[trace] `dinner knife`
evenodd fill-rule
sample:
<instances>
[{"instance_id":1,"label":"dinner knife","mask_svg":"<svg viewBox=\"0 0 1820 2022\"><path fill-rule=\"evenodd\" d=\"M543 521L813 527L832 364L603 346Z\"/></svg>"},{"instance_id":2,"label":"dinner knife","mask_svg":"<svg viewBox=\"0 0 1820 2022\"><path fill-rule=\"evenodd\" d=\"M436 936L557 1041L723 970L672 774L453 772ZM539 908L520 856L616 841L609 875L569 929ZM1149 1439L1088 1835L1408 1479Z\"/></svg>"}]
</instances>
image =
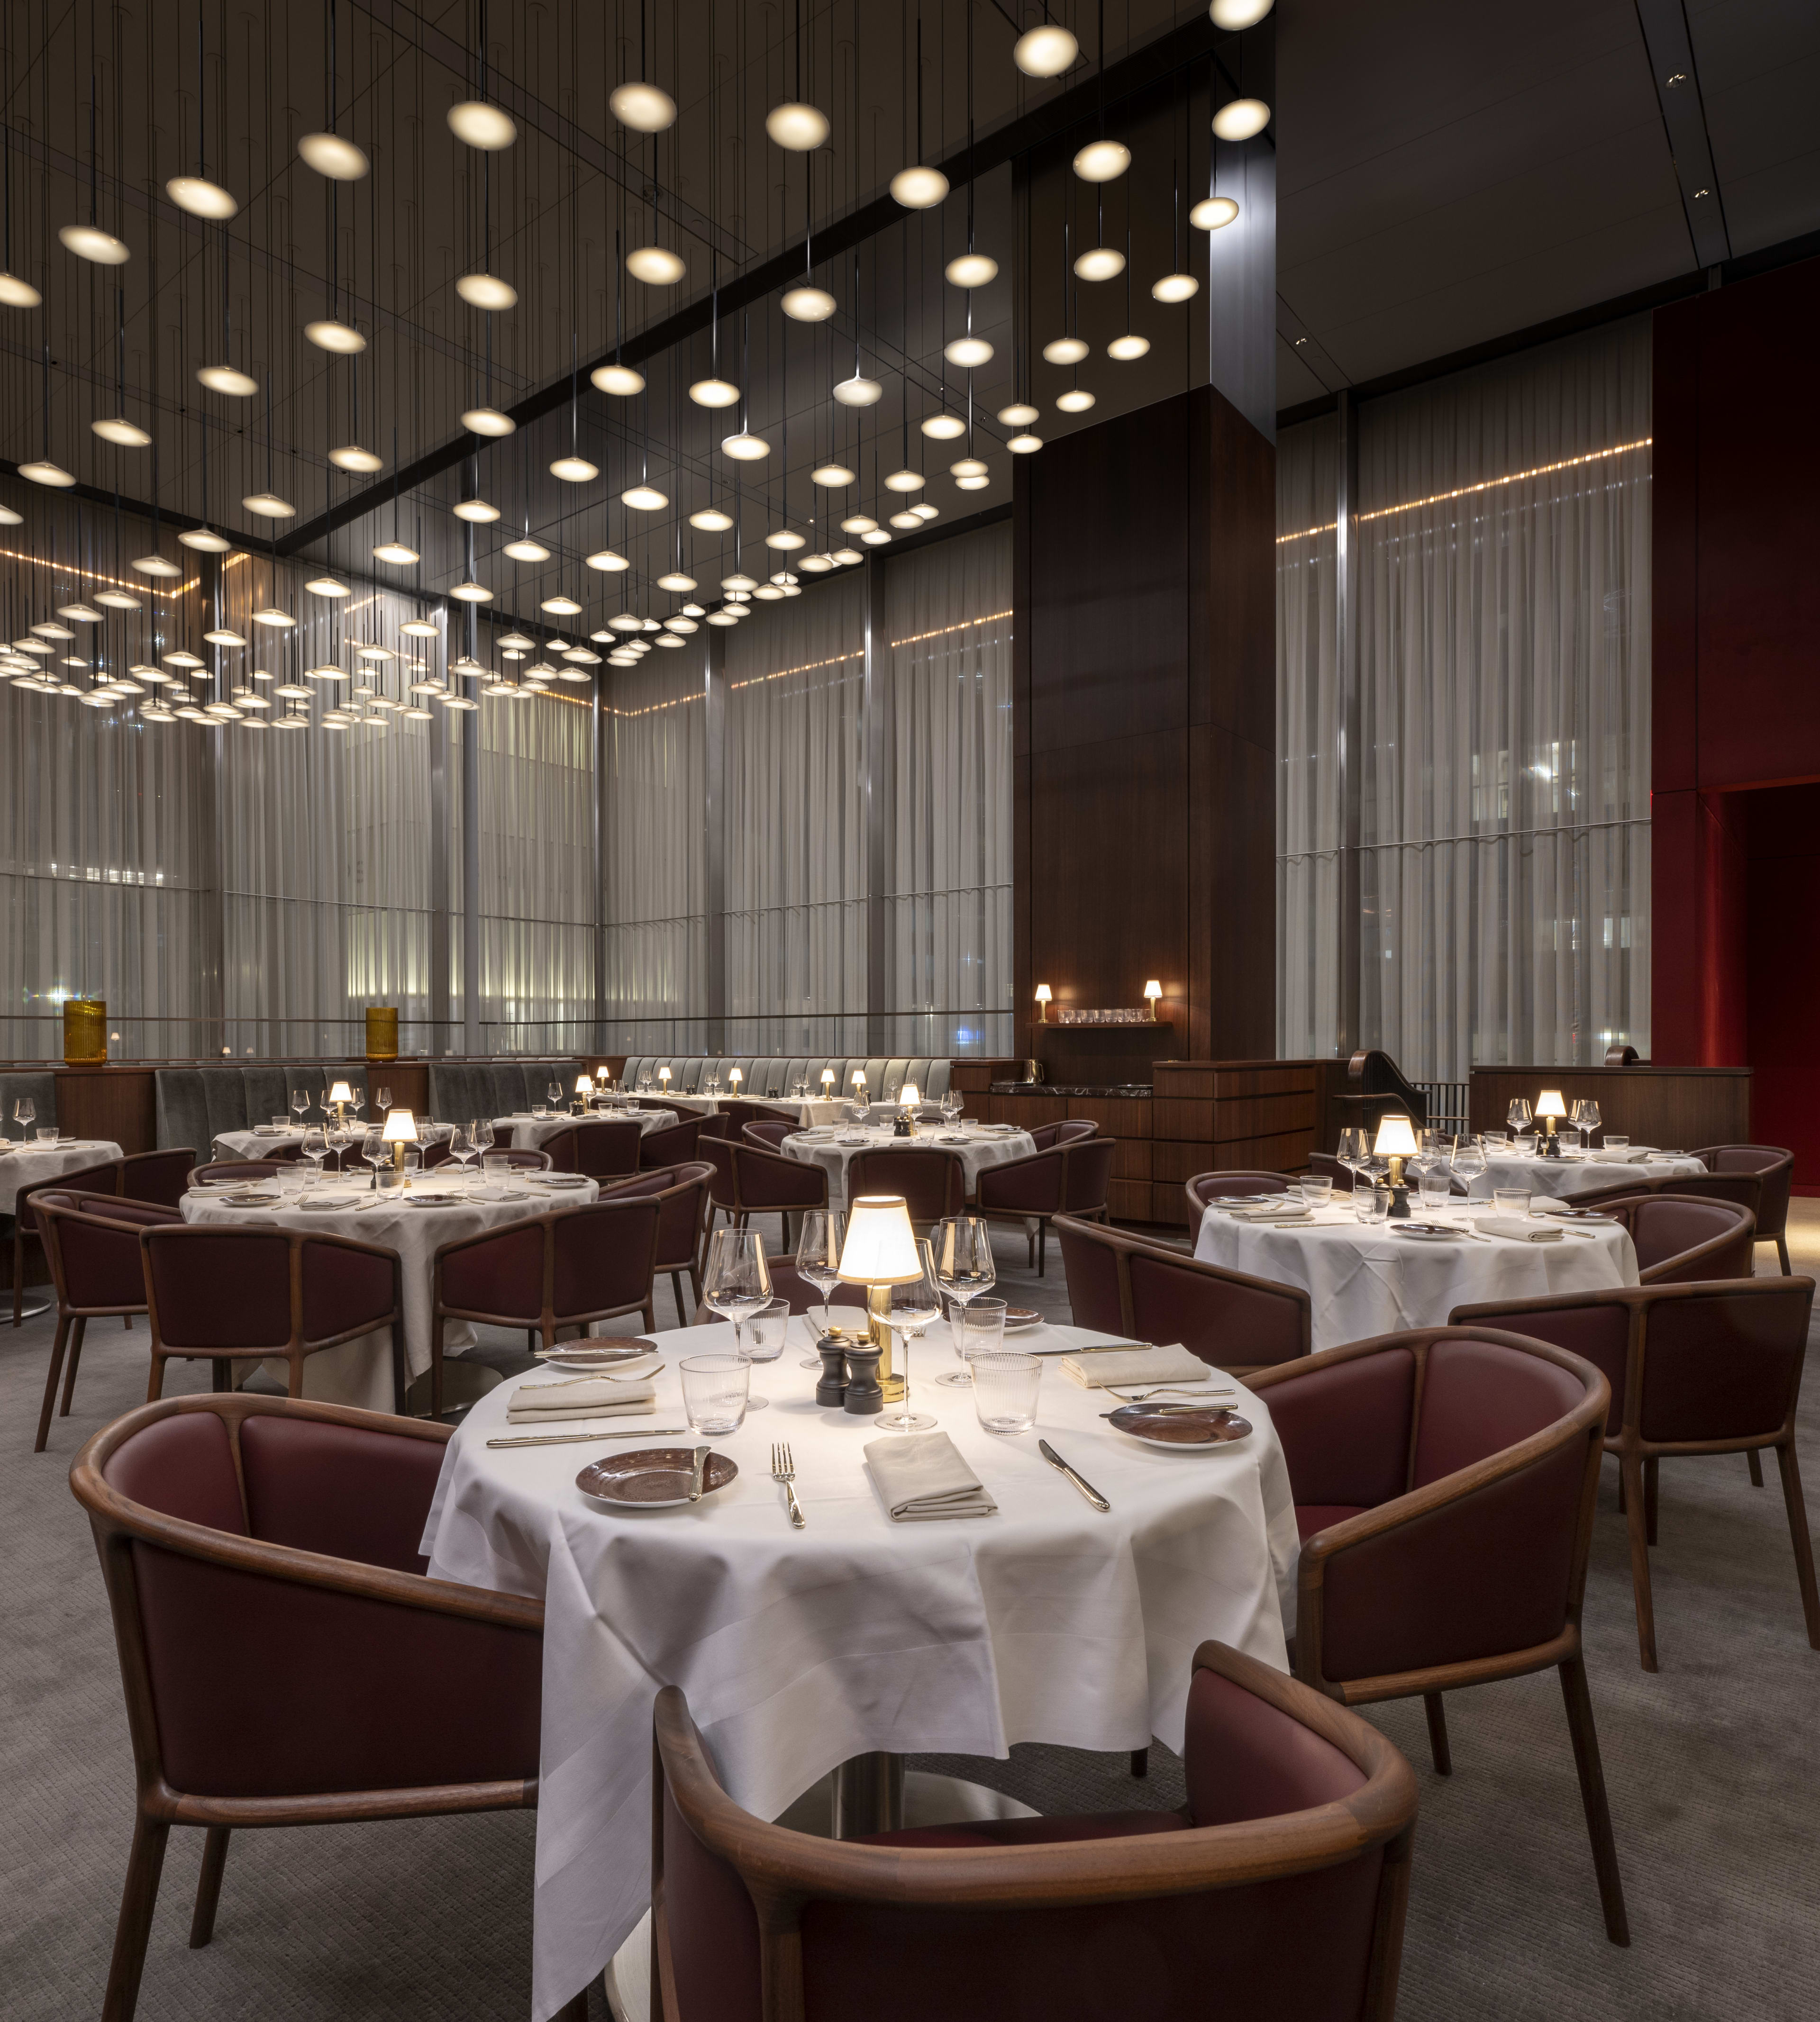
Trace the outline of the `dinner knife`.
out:
<instances>
[{"instance_id":1,"label":"dinner knife","mask_svg":"<svg viewBox=\"0 0 1820 2022\"><path fill-rule=\"evenodd\" d=\"M1056 1453L1045 1440L1039 1439L1039 1451L1045 1461L1069 1480L1090 1504L1102 1513L1109 1513L1111 1508L1109 1502Z\"/></svg>"},{"instance_id":2,"label":"dinner knife","mask_svg":"<svg viewBox=\"0 0 1820 2022\"><path fill-rule=\"evenodd\" d=\"M708 1449L704 1444L698 1444L693 1449L691 1484L688 1500L693 1504L701 1500L704 1491L704 1476Z\"/></svg>"},{"instance_id":3,"label":"dinner knife","mask_svg":"<svg viewBox=\"0 0 1820 2022\"><path fill-rule=\"evenodd\" d=\"M486 1443L489 1448L527 1447L573 1443L584 1443L629 1437L650 1437L681 1436L689 1428L649 1428L641 1427L628 1430L555 1435L524 1436L490 1438Z\"/></svg>"}]
</instances>

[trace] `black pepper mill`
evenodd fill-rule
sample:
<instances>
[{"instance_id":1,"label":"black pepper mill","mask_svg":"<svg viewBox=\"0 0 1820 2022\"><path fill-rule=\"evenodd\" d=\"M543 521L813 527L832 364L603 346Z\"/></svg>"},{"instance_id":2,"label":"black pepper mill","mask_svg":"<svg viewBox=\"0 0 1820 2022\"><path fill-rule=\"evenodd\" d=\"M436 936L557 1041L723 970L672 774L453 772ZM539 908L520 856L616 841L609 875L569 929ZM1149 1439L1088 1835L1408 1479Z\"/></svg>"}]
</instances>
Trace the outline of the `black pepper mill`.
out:
<instances>
[{"instance_id":1,"label":"black pepper mill","mask_svg":"<svg viewBox=\"0 0 1820 2022\"><path fill-rule=\"evenodd\" d=\"M882 1413L885 1398L877 1372L882 1349L869 1341L847 1345L844 1352L848 1373L842 1408L847 1412L858 1416Z\"/></svg>"},{"instance_id":2,"label":"black pepper mill","mask_svg":"<svg viewBox=\"0 0 1820 2022\"><path fill-rule=\"evenodd\" d=\"M849 1389L846 1363L847 1344L842 1337L824 1335L815 1344L822 1363L822 1373L816 1389L815 1400L819 1406L839 1409L844 1405Z\"/></svg>"}]
</instances>

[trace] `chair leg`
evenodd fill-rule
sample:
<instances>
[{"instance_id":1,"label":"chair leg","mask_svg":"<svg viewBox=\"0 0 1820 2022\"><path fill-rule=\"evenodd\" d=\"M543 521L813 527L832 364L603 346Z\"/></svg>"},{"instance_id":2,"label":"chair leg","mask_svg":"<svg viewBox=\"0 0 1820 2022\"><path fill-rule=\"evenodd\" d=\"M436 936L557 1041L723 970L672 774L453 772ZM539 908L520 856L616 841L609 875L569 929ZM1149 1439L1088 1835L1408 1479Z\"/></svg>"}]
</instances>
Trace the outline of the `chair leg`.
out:
<instances>
[{"instance_id":1,"label":"chair leg","mask_svg":"<svg viewBox=\"0 0 1820 2022\"><path fill-rule=\"evenodd\" d=\"M232 1367L231 1358L212 1357L210 1360L211 1374L211 1387L214 1392L222 1394L231 1393L232 1388Z\"/></svg>"},{"instance_id":2,"label":"chair leg","mask_svg":"<svg viewBox=\"0 0 1820 2022\"><path fill-rule=\"evenodd\" d=\"M655 1334L657 1330L655 1320L654 1291L648 1297L641 1310L641 1316L647 1334Z\"/></svg>"},{"instance_id":3,"label":"chair leg","mask_svg":"<svg viewBox=\"0 0 1820 2022\"><path fill-rule=\"evenodd\" d=\"M1027 1268L1034 1268L1036 1261L1036 1239L1034 1222L1027 1219L1025 1225L1027 1243Z\"/></svg>"},{"instance_id":4,"label":"chair leg","mask_svg":"<svg viewBox=\"0 0 1820 2022\"><path fill-rule=\"evenodd\" d=\"M1746 1454L1752 1486L1760 1487L1765 1485L1761 1462L1760 1451L1751 1448Z\"/></svg>"},{"instance_id":5,"label":"chair leg","mask_svg":"<svg viewBox=\"0 0 1820 2022\"><path fill-rule=\"evenodd\" d=\"M669 1274L679 1326L687 1326L688 1319L684 1309L681 1272L674 1271Z\"/></svg>"},{"instance_id":6,"label":"chair leg","mask_svg":"<svg viewBox=\"0 0 1820 2022\"><path fill-rule=\"evenodd\" d=\"M131 2022L136 2006L170 1827L167 1823L140 1816L136 1820L104 2004L103 2022Z\"/></svg>"},{"instance_id":7,"label":"chair leg","mask_svg":"<svg viewBox=\"0 0 1820 2022\"><path fill-rule=\"evenodd\" d=\"M206 1947L212 1936L232 1830L225 1827L211 1827L207 1830L188 1943L191 1948Z\"/></svg>"},{"instance_id":8,"label":"chair leg","mask_svg":"<svg viewBox=\"0 0 1820 2022\"><path fill-rule=\"evenodd\" d=\"M1613 1944L1626 1947L1631 1942L1595 1728L1583 1658L1577 1655L1559 1666L1568 1721L1607 1933Z\"/></svg>"},{"instance_id":9,"label":"chair leg","mask_svg":"<svg viewBox=\"0 0 1820 2022\"><path fill-rule=\"evenodd\" d=\"M1784 1276L1792 1275L1790 1262L1785 1233L1778 1233L1774 1239L1778 1250L1782 1273Z\"/></svg>"},{"instance_id":10,"label":"chair leg","mask_svg":"<svg viewBox=\"0 0 1820 2022\"><path fill-rule=\"evenodd\" d=\"M1046 1275L1047 1232L1049 1225L1047 1217L1044 1217L1038 1221L1038 1274L1040 1278Z\"/></svg>"},{"instance_id":11,"label":"chair leg","mask_svg":"<svg viewBox=\"0 0 1820 2022\"><path fill-rule=\"evenodd\" d=\"M60 1313L55 1331L34 1451L41 1452L45 1450L71 1322Z\"/></svg>"},{"instance_id":12,"label":"chair leg","mask_svg":"<svg viewBox=\"0 0 1820 2022\"><path fill-rule=\"evenodd\" d=\"M59 1416L68 1416L71 1411L76 1377L86 1333L86 1317L82 1316L75 1320L68 1345L68 1355Z\"/></svg>"},{"instance_id":13,"label":"chair leg","mask_svg":"<svg viewBox=\"0 0 1820 2022\"><path fill-rule=\"evenodd\" d=\"M1620 1457L1624 1481L1641 1666L1652 1673L1658 1669L1654 1635L1643 1462L1640 1456L1628 1453Z\"/></svg>"},{"instance_id":14,"label":"chair leg","mask_svg":"<svg viewBox=\"0 0 1820 2022\"><path fill-rule=\"evenodd\" d=\"M1643 1469L1646 1537L1648 1545L1653 1547L1658 1543L1658 1479L1659 1457L1651 1456L1645 1459Z\"/></svg>"},{"instance_id":15,"label":"chair leg","mask_svg":"<svg viewBox=\"0 0 1820 2022\"><path fill-rule=\"evenodd\" d=\"M1147 1746L1131 1751L1129 1761L1129 1772L1133 1778L1147 1778L1149 1750Z\"/></svg>"},{"instance_id":16,"label":"chair leg","mask_svg":"<svg viewBox=\"0 0 1820 2022\"><path fill-rule=\"evenodd\" d=\"M439 1311L433 1318L430 1369L431 1385L431 1418L433 1422L440 1421L443 1396L444 1319Z\"/></svg>"},{"instance_id":17,"label":"chair leg","mask_svg":"<svg viewBox=\"0 0 1820 2022\"><path fill-rule=\"evenodd\" d=\"M161 1399L163 1379L166 1358L155 1352L151 1356L146 1402L156 1402Z\"/></svg>"},{"instance_id":18,"label":"chair leg","mask_svg":"<svg viewBox=\"0 0 1820 2022\"><path fill-rule=\"evenodd\" d=\"M16 1224L13 1259L13 1325L16 1327L22 1324L23 1279L24 1254L24 1240Z\"/></svg>"},{"instance_id":19,"label":"chair leg","mask_svg":"<svg viewBox=\"0 0 1820 2022\"><path fill-rule=\"evenodd\" d=\"M1817 1592L1813 1552L1796 1453L1791 1440L1777 1450L1810 1647L1820 1650L1820 1592Z\"/></svg>"},{"instance_id":20,"label":"chair leg","mask_svg":"<svg viewBox=\"0 0 1820 2022\"><path fill-rule=\"evenodd\" d=\"M1446 1777L1452 1773L1451 1753L1442 1695L1437 1692L1423 1695L1434 1765L1438 1774Z\"/></svg>"}]
</instances>

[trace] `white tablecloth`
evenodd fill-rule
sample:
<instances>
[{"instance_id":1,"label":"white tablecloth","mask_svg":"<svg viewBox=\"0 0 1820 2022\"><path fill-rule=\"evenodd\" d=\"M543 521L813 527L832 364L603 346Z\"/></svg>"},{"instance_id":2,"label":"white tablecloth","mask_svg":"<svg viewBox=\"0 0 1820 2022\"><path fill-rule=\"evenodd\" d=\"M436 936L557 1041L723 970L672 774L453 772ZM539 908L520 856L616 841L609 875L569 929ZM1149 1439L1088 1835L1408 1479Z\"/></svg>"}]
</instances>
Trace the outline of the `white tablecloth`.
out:
<instances>
[{"instance_id":1,"label":"white tablecloth","mask_svg":"<svg viewBox=\"0 0 1820 2022\"><path fill-rule=\"evenodd\" d=\"M180 1206L185 1221L272 1225L345 1236L392 1248L400 1256L406 1367L412 1378L429 1368L433 1260L436 1249L455 1239L560 1207L576 1206L598 1198L599 1188L590 1179L583 1186L554 1188L514 1179L503 1199L491 1199L476 1195L451 1206L418 1207L409 1205L411 1195L325 1184L320 1193L346 1203L331 1213L304 1210L291 1201L272 1208L238 1206L199 1190L187 1192ZM309 1398L389 1412L393 1406L389 1345L384 1334L376 1333L306 1359L304 1394ZM474 1335L467 1324L451 1323L445 1330L446 1349L470 1345ZM418 1191L431 1191L439 1178L434 1173L418 1183ZM287 1372L280 1362L272 1371L282 1378Z\"/></svg>"},{"instance_id":2,"label":"white tablecloth","mask_svg":"<svg viewBox=\"0 0 1820 2022\"><path fill-rule=\"evenodd\" d=\"M55 1145L41 1148L35 1141L22 1149L14 1139L12 1149L0 1153L0 1214L11 1215L16 1212L18 1191L41 1181L122 1156L121 1146L108 1141L59 1141Z\"/></svg>"},{"instance_id":3,"label":"white tablecloth","mask_svg":"<svg viewBox=\"0 0 1820 2022\"><path fill-rule=\"evenodd\" d=\"M839 1130L835 1137L815 1141L793 1136L782 1141L784 1153L802 1162L819 1164L828 1174L830 1203L843 1203L846 1196L846 1175L848 1164L857 1151L895 1151L934 1148L958 1156L965 1167L967 1191L972 1195L981 1169L1029 1155L1036 1151L1034 1140L1028 1131L1017 1130L1001 1137L983 1136L973 1132L949 1132L935 1126L923 1126L914 1139L897 1138L889 1130ZM843 1144L838 1140L857 1137L864 1141L860 1144ZM960 1137L959 1144L943 1141L951 1137Z\"/></svg>"},{"instance_id":4,"label":"white tablecloth","mask_svg":"<svg viewBox=\"0 0 1820 2022\"><path fill-rule=\"evenodd\" d=\"M1534 1243L1468 1232L1473 1222L1485 1219L1491 1204L1455 1202L1438 1216L1427 1216L1413 1203L1412 1217L1461 1225L1459 1240L1431 1241L1394 1234L1396 1225L1360 1225L1350 1206L1321 1211L1314 1228L1294 1229L1244 1222L1212 1206L1204 1213L1193 1254L1204 1262L1303 1288L1311 1294L1313 1348L1317 1351L1388 1332L1445 1324L1452 1309L1464 1304L1636 1285L1639 1273L1629 1232L1617 1224ZM1559 1225L1538 1218L1537 1227Z\"/></svg>"},{"instance_id":5,"label":"white tablecloth","mask_svg":"<svg viewBox=\"0 0 1820 2022\"><path fill-rule=\"evenodd\" d=\"M1626 1162L1612 1155L1587 1156L1567 1152L1558 1159L1503 1156L1489 1158L1486 1173L1474 1177L1468 1191L1473 1198L1488 1198L1495 1188L1528 1188L1533 1193L1559 1197L1621 1184L1632 1178L1654 1180L1668 1174L1683 1177L1701 1175L1707 1170L1700 1159L1685 1156L1672 1159L1644 1156Z\"/></svg>"},{"instance_id":6,"label":"white tablecloth","mask_svg":"<svg viewBox=\"0 0 1820 2022\"><path fill-rule=\"evenodd\" d=\"M970 1390L941 1389L928 1379L952 1363L942 1327L912 1348L913 1398L948 1432L1000 1506L986 1518L894 1525L875 1494L860 1449L885 1433L877 1422L814 1406L815 1374L798 1367L806 1323L796 1320L781 1359L755 1369L755 1386L773 1405L714 1446L739 1464L737 1482L696 1507L627 1513L587 1501L573 1485L583 1466L632 1440L493 1451L484 1443L504 1428L510 1385L481 1399L449 1444L422 1545L432 1575L542 1598L546 1604L534 1944L534 2015L546 2018L603 1967L644 1913L649 1897L650 1723L656 1688L680 1685L733 1798L768 1819L843 1760L866 1751L959 1752L1002 1758L1023 1739L1113 1751L1181 1740L1192 1651L1213 1637L1286 1669L1281 1600L1292 1593L1298 1543L1288 1472L1264 1407L1241 1395L1254 1436L1208 1451L1157 1451L1113 1432L1098 1417L1109 1401L1045 1367L1038 1428L1113 1506L1100 1516L1036 1452L1038 1433L999 1438L978 1427ZM653 1429L682 1426L678 1358L730 1345L730 1327L666 1332ZM795 1532L769 1471L771 1442L789 1440L808 1527Z\"/></svg>"},{"instance_id":7,"label":"white tablecloth","mask_svg":"<svg viewBox=\"0 0 1820 2022\"><path fill-rule=\"evenodd\" d=\"M305 1132L300 1127L276 1132L251 1130L217 1133L214 1139L214 1156L222 1159L258 1159L272 1156L273 1151L299 1144ZM429 1141L448 1137L451 1126L442 1123L431 1124L419 1119L417 1124L420 1141ZM349 1129L362 1137L368 1130L380 1127L377 1113L370 1119L349 1116Z\"/></svg>"},{"instance_id":8,"label":"white tablecloth","mask_svg":"<svg viewBox=\"0 0 1820 2022\"><path fill-rule=\"evenodd\" d=\"M667 1111L654 1110L638 1111L630 1116L596 1112L586 1118L568 1115L538 1119L526 1114L493 1119L496 1148L541 1148L549 1138L574 1126L588 1122L638 1121L644 1135L674 1123L677 1119Z\"/></svg>"}]
</instances>

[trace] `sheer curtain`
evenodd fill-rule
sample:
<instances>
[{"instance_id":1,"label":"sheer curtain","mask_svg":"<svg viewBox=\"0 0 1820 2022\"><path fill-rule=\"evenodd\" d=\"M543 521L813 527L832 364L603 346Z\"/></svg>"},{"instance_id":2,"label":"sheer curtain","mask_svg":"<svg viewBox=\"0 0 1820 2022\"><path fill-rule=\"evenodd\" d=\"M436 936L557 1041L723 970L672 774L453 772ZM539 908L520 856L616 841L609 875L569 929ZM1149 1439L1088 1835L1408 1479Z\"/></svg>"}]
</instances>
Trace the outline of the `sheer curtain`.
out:
<instances>
[{"instance_id":1,"label":"sheer curtain","mask_svg":"<svg viewBox=\"0 0 1820 2022\"><path fill-rule=\"evenodd\" d=\"M762 606L727 637L723 816L728 1042L744 1053L864 1048L867 990L868 873L863 789L864 757L864 583L857 573L806 588L802 596Z\"/></svg>"},{"instance_id":2,"label":"sheer curtain","mask_svg":"<svg viewBox=\"0 0 1820 2022\"><path fill-rule=\"evenodd\" d=\"M1358 641L1361 727L1361 1035L1422 1078L1462 1079L1475 1061L1588 1062L1625 1039L1646 1053L1649 1037L1650 330L1641 317L1364 406L1359 416ZM1326 903L1312 865L1338 819L1337 776L1322 765L1339 723L1336 673L1316 633L1332 627L1307 540L1279 545L1281 717L1300 734L1285 769L1282 930L1286 973L1281 1035L1285 1051L1331 1049L1319 973ZM1332 517L1318 491L1319 444L1289 431L1280 451L1279 528L1286 535Z\"/></svg>"},{"instance_id":3,"label":"sheer curtain","mask_svg":"<svg viewBox=\"0 0 1820 2022\"><path fill-rule=\"evenodd\" d=\"M886 609L891 648L884 720L887 1003L893 1009L886 1046L894 1054L1006 1053L1011 1044L1012 867L1011 863L1011 529L1003 524L924 548L887 564Z\"/></svg>"},{"instance_id":4,"label":"sheer curtain","mask_svg":"<svg viewBox=\"0 0 1820 2022\"><path fill-rule=\"evenodd\" d=\"M705 1044L707 988L705 655L699 636L685 650L652 654L634 669L604 670L608 770L602 807L607 1036L614 1049L630 1052L700 1050Z\"/></svg>"}]
</instances>

